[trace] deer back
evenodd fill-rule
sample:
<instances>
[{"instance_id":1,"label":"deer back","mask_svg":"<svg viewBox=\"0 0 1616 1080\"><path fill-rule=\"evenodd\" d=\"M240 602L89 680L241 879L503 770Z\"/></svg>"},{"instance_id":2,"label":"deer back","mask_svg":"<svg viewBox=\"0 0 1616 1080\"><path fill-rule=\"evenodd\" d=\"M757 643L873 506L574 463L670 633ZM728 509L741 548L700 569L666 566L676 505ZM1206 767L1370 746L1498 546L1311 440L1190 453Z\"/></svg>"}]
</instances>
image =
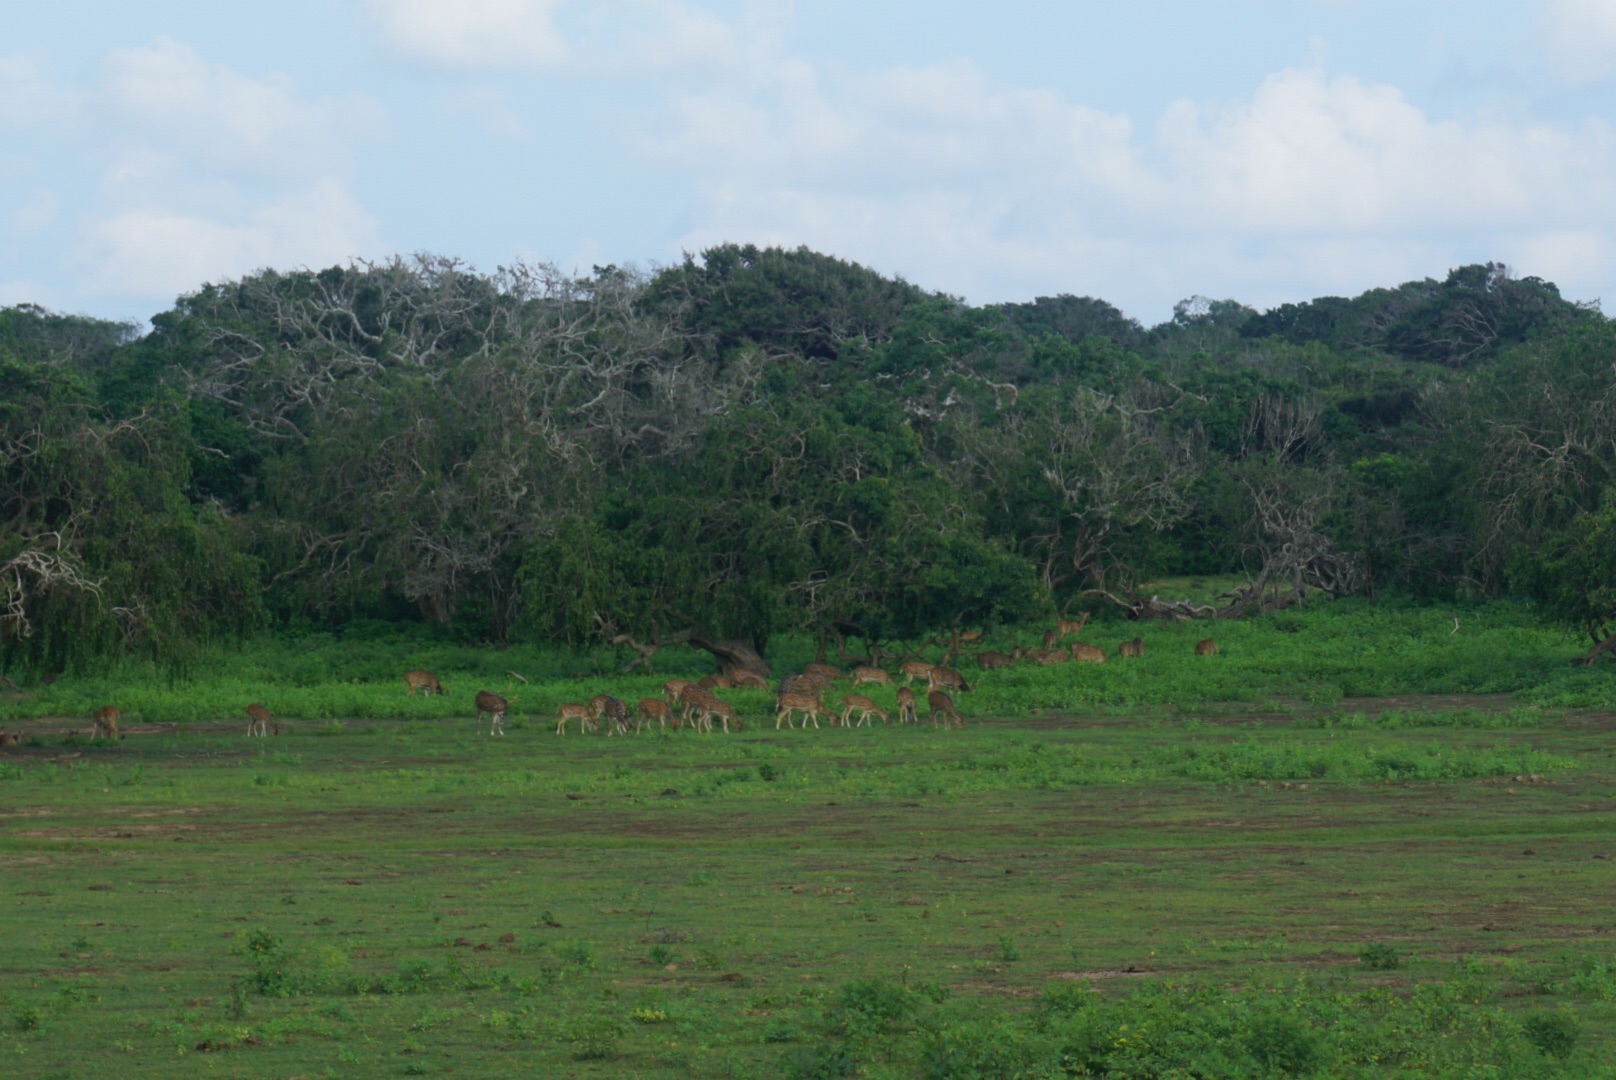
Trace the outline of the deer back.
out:
<instances>
[{"instance_id":1,"label":"deer back","mask_svg":"<svg viewBox=\"0 0 1616 1080\"><path fill-rule=\"evenodd\" d=\"M488 691L479 691L475 697L475 704L479 712L502 713L508 709L508 702L501 696Z\"/></svg>"},{"instance_id":2,"label":"deer back","mask_svg":"<svg viewBox=\"0 0 1616 1080\"><path fill-rule=\"evenodd\" d=\"M1076 661L1090 663L1106 663L1106 655L1103 650L1097 647L1079 642L1071 644L1070 651L1071 658Z\"/></svg>"},{"instance_id":3,"label":"deer back","mask_svg":"<svg viewBox=\"0 0 1616 1080\"><path fill-rule=\"evenodd\" d=\"M1008 667L1014 663L1014 659L1009 655L999 652L988 651L976 654L977 663L982 670L989 670Z\"/></svg>"},{"instance_id":4,"label":"deer back","mask_svg":"<svg viewBox=\"0 0 1616 1080\"><path fill-rule=\"evenodd\" d=\"M853 685L857 686L866 683L881 685L891 685L893 681L891 677L884 669L866 666L859 666L853 670Z\"/></svg>"},{"instance_id":5,"label":"deer back","mask_svg":"<svg viewBox=\"0 0 1616 1080\"><path fill-rule=\"evenodd\" d=\"M843 673L837 667L823 663L816 662L805 665L804 673L820 675L830 681L834 681L844 678Z\"/></svg>"},{"instance_id":6,"label":"deer back","mask_svg":"<svg viewBox=\"0 0 1616 1080\"><path fill-rule=\"evenodd\" d=\"M745 669L732 669L728 674L735 688L767 689L767 682L761 674Z\"/></svg>"},{"instance_id":7,"label":"deer back","mask_svg":"<svg viewBox=\"0 0 1616 1080\"><path fill-rule=\"evenodd\" d=\"M408 672L403 676L408 692L412 694L419 689L434 694L442 694L443 690L436 676L429 672L417 669Z\"/></svg>"},{"instance_id":8,"label":"deer back","mask_svg":"<svg viewBox=\"0 0 1616 1080\"><path fill-rule=\"evenodd\" d=\"M1195 647L1195 654L1198 656L1207 656L1216 655L1218 651L1218 647L1213 639L1205 639L1198 642Z\"/></svg>"}]
</instances>

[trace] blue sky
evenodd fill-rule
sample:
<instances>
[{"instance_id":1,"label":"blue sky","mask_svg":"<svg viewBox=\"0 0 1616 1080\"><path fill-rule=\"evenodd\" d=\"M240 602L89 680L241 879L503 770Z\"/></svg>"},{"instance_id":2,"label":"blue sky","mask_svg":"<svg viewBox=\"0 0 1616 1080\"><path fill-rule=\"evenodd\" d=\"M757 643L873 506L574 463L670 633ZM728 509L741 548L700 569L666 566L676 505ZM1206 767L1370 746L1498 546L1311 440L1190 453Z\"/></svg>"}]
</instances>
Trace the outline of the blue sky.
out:
<instances>
[{"instance_id":1,"label":"blue sky","mask_svg":"<svg viewBox=\"0 0 1616 1080\"><path fill-rule=\"evenodd\" d=\"M721 240L812 246L980 303L1064 292L1101 296L1150 324L1192 293L1234 298L1259 306L1392 284L1490 258L1557 282L1573 300L1616 300L1616 0L1396 4L1374 0L1254 0L1225 4L1004 0L991 5L717 0L285 0L275 5L60 0L9 11L0 45L0 301L142 320L200 285L271 267L315 266L420 251L457 255L484 271L525 258L585 272L595 263L662 264Z\"/></svg>"}]
</instances>

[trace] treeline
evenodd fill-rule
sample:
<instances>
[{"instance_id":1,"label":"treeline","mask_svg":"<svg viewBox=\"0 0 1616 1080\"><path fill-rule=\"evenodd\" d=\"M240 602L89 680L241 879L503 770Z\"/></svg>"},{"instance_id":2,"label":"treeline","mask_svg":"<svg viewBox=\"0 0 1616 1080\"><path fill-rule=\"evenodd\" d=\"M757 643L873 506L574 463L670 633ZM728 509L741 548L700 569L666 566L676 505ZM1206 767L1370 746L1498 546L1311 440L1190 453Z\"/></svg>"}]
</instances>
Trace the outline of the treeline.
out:
<instances>
[{"instance_id":1,"label":"treeline","mask_svg":"<svg viewBox=\"0 0 1616 1080\"><path fill-rule=\"evenodd\" d=\"M1392 288L1257 312L1233 301L1185 300L1169 322L1147 329L1102 300L1065 296L978 308L812 251L720 246L650 275L609 266L577 279L540 264L480 275L451 259L421 257L210 284L153 318L150 331L23 306L0 311L0 644L7 670L42 673L130 652L180 664L199 646L269 625L296 630L369 619L426 622L475 640L537 637L649 647L686 640L735 656L788 629L868 643L1090 608L1165 615L1175 598L1143 594L1141 583L1172 574L1243 574L1249 585L1195 615L1237 616L1305 596L1393 590L1429 596L1526 592L1598 643L1616 617L1616 328L1595 309L1566 302L1552 284L1487 264Z\"/></svg>"}]
</instances>

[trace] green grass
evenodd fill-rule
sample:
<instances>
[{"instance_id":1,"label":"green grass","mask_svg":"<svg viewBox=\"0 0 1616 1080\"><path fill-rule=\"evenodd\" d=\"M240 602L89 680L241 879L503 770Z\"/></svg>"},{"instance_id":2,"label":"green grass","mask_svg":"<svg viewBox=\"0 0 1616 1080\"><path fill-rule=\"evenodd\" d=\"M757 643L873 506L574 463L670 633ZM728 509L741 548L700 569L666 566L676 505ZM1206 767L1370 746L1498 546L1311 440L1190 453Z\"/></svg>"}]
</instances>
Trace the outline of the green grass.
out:
<instances>
[{"instance_id":1,"label":"green grass","mask_svg":"<svg viewBox=\"0 0 1616 1080\"><path fill-rule=\"evenodd\" d=\"M1290 616L1307 626L1219 626L1220 657L1187 654L1201 627L1142 627L1147 656L1133 665L989 672L960 701L965 730L907 726L776 732L764 719L767 695L735 695L752 722L743 734L560 738L523 707L503 740L478 733L458 696L513 668L541 707L608 689L631 699L662 680L590 675L595 657L366 642L260 645L195 684L141 683L155 710L226 689L296 717L294 689L312 705L277 738L249 741L229 711L197 711L178 731L133 732L116 744L63 737L78 720L28 720L25 746L0 752L0 1075L9 1077L368 1076L912 1077L1611 1076L1615 1040L1616 750L1607 713L1530 702L1565 690L1564 641L1498 615L1464 615L1470 646L1451 652L1443 613L1342 607ZM399 664L437 669L451 690L445 701L404 701ZM1390 700L1304 690L1325 673L1389 685ZM1432 658L1475 664L1491 656L1494 681L1479 689ZM1247 704L1187 696L1238 678L1250 677ZM1093 687L1115 703L1051 705ZM362 681L338 682L349 648ZM39 697L78 693L71 675ZM282 687L295 663L307 664L301 686ZM788 641L782 669L809 658ZM1268 645L1291 641L1288 665Z\"/></svg>"}]
</instances>

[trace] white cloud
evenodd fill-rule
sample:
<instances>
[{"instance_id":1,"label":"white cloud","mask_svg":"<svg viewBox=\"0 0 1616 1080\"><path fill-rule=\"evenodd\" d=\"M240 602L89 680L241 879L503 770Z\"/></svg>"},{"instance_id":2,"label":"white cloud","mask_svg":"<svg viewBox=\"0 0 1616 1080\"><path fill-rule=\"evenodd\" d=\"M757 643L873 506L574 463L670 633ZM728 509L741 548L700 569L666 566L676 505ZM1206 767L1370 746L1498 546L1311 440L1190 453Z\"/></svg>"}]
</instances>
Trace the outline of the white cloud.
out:
<instances>
[{"instance_id":1,"label":"white cloud","mask_svg":"<svg viewBox=\"0 0 1616 1080\"><path fill-rule=\"evenodd\" d=\"M557 65L566 59L567 49L554 24L554 12L566 0L365 0L365 8L386 44L407 57L443 67L460 68Z\"/></svg>"},{"instance_id":2,"label":"white cloud","mask_svg":"<svg viewBox=\"0 0 1616 1080\"><path fill-rule=\"evenodd\" d=\"M1553 72L1574 83L1593 83L1616 77L1616 0L1549 0L1541 14L1540 29Z\"/></svg>"},{"instance_id":3,"label":"white cloud","mask_svg":"<svg viewBox=\"0 0 1616 1080\"><path fill-rule=\"evenodd\" d=\"M47 76L34 59L23 55L0 56L0 128L36 127L60 122L73 111L71 98Z\"/></svg>"},{"instance_id":4,"label":"white cloud","mask_svg":"<svg viewBox=\"0 0 1616 1080\"><path fill-rule=\"evenodd\" d=\"M51 189L41 188L36 190L23 202L13 209L9 217L13 229L20 233L38 232L48 228L55 222L61 207L60 197Z\"/></svg>"}]
</instances>

